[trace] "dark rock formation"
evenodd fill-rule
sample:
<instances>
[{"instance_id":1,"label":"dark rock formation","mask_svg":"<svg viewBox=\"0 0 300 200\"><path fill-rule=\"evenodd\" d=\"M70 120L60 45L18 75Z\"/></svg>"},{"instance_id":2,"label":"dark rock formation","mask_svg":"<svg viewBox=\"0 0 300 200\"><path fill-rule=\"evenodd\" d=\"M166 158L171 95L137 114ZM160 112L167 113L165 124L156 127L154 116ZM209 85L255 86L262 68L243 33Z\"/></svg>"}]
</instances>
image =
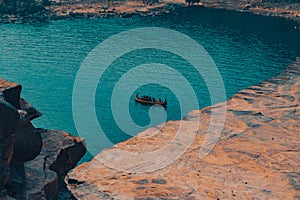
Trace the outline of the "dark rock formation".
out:
<instances>
[{"instance_id":1,"label":"dark rock formation","mask_svg":"<svg viewBox=\"0 0 300 200\"><path fill-rule=\"evenodd\" d=\"M13 150L17 128L19 120L19 115L16 106L18 106L18 102L14 98L18 99L21 89L21 87L16 84L7 82L1 79L0 80L0 86L1 84L0 91L0 172L1 170L0 178L0 194L6 195L6 187L8 182L9 176L9 165L12 159L13 155Z\"/></svg>"},{"instance_id":2,"label":"dark rock formation","mask_svg":"<svg viewBox=\"0 0 300 200\"><path fill-rule=\"evenodd\" d=\"M37 197L45 197L48 199L56 199L58 194L58 187L62 186L64 177L66 176L68 171L76 166L77 163L80 159L85 153L85 146L82 140L79 138L71 136L67 133L58 131L50 131L39 129L38 131L41 135L43 139L43 147L40 154L33 160L25 163L25 173L27 178L26 183L23 194L31 197L27 199L40 199Z\"/></svg>"},{"instance_id":3,"label":"dark rock formation","mask_svg":"<svg viewBox=\"0 0 300 200\"><path fill-rule=\"evenodd\" d=\"M83 140L60 131L52 131L41 129L36 129L30 121L42 115L37 110L24 99L20 97L22 86L17 84L8 82L0 78L0 173L0 199L8 195L18 199L57 199L59 185L62 185L64 178L69 170L73 168L84 154L86 150Z\"/></svg>"},{"instance_id":4,"label":"dark rock formation","mask_svg":"<svg viewBox=\"0 0 300 200\"><path fill-rule=\"evenodd\" d=\"M38 3L38 1L32 0L0 0L0 13L19 14L30 13L34 13L42 9L42 6L46 5L50 5L49 4L48 0L44 0L40 2L42 3Z\"/></svg>"},{"instance_id":5,"label":"dark rock formation","mask_svg":"<svg viewBox=\"0 0 300 200\"><path fill-rule=\"evenodd\" d=\"M14 188L18 190L23 187L25 179L24 162L34 159L40 152L42 144L42 139L40 134L36 133L35 129L29 120L35 116L40 116L41 114L37 111L29 104L24 100L21 101L20 95L22 88L20 85L8 83L1 79L1 87L2 105L6 105L0 110L4 113L0 117L7 121L0 124L5 124L7 129L2 130L3 134L12 133L14 140L11 154L13 155L9 163L9 188ZM15 116L12 118L7 119L8 115L9 116Z\"/></svg>"},{"instance_id":6,"label":"dark rock formation","mask_svg":"<svg viewBox=\"0 0 300 200\"><path fill-rule=\"evenodd\" d=\"M80 165L71 172L66 180L68 187L76 198L81 199L229 199L299 199L300 195L300 134L300 57L288 67L278 76L245 89L231 97L229 101L198 110L192 111L182 121L171 121L159 126L157 131L153 128L149 129L126 141L118 144L112 148L106 149L96 156L91 162ZM173 144L177 147L170 150L175 152L186 143L185 137L191 133L196 134L192 143L179 158L177 157L168 165L149 172L140 170L167 162L173 157L163 155L169 152L163 152L153 159L148 153L165 148L167 144ZM218 125L221 129L221 135L215 140L205 140L209 134L214 136ZM211 143L215 144L207 156L203 157L199 156L201 149L207 149ZM225 108L226 114L224 125L220 123L223 118L221 114ZM183 131L178 134L183 135L183 141L176 137L180 127ZM216 121L211 125L211 118L213 114ZM135 156L128 156L130 152Z\"/></svg>"}]
</instances>

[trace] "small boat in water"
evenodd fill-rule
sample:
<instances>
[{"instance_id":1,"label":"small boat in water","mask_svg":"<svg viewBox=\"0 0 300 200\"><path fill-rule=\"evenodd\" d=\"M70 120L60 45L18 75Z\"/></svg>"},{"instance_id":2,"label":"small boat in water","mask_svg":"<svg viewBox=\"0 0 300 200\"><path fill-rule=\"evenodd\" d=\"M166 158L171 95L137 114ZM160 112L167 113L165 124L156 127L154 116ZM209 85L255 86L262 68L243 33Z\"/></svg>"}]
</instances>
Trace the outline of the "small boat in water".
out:
<instances>
[{"instance_id":1,"label":"small boat in water","mask_svg":"<svg viewBox=\"0 0 300 200\"><path fill-rule=\"evenodd\" d=\"M163 102L160 98L157 100L156 99L149 96L144 95L144 96L139 97L138 94L136 94L135 99L135 101L142 104L153 105L160 105L164 107L168 106L167 105L167 101L166 98Z\"/></svg>"}]
</instances>

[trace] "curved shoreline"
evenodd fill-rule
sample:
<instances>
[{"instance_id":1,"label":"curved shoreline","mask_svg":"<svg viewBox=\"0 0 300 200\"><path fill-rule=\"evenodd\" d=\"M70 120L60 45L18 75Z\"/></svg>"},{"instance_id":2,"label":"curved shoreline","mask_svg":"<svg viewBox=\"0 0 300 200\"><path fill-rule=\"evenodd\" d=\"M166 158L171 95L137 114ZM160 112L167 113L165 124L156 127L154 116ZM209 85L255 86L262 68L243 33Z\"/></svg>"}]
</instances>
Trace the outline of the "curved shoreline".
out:
<instances>
[{"instance_id":1,"label":"curved shoreline","mask_svg":"<svg viewBox=\"0 0 300 200\"><path fill-rule=\"evenodd\" d=\"M70 173L65 181L73 195L79 199L236 199L299 199L300 178L299 171L300 156L299 152L300 140L299 134L300 108L300 57L295 62L289 65L280 75L249 87L232 96L228 101L199 110L191 111L184 120L167 122L159 132L153 135L156 128L151 128L126 141L119 143L112 148L106 149L99 154L90 162L81 164ZM126 154L119 154L120 150L133 152L140 154L161 148L173 139L179 127L184 126L186 131L195 131L189 129L189 124L197 123L200 121L195 139L187 151L178 159L168 166L150 173L140 173L120 171L109 167L99 161L107 159L124 167L128 166ZM222 128L222 134L212 151L204 158L199 158L199 149L203 146L209 125L212 113L219 113L225 106L226 112L225 124ZM151 158L145 157L143 161L146 166L136 166L137 169L147 166L147 162L152 163ZM184 141L176 141L180 147Z\"/></svg>"},{"instance_id":2,"label":"curved shoreline","mask_svg":"<svg viewBox=\"0 0 300 200\"><path fill-rule=\"evenodd\" d=\"M104 3L89 3L85 2L77 3L67 3L53 4L38 12L21 16L15 15L0 15L0 23L13 23L20 24L27 23L32 24L44 22L49 22L55 20L87 18L105 18L114 16L115 17L128 18L136 15L142 17L159 15L176 11L179 8L188 7L184 0L164 0L152 5L147 5L140 1L118 1L113 3L109 6ZM236 1L223 1L225 2L214 0L203 0L200 2L202 3L194 6L230 10L250 13L265 16L280 17L300 23L300 3L289 4L287 3L283 4L275 3L246 3L242 0Z\"/></svg>"}]
</instances>

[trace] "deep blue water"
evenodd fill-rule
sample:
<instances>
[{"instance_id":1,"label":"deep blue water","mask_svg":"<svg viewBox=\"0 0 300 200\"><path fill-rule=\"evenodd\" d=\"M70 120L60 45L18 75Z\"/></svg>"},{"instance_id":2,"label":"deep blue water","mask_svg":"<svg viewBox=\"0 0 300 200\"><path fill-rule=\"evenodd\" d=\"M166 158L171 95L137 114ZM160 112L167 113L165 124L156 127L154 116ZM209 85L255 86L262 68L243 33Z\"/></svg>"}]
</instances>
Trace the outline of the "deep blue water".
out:
<instances>
[{"instance_id":1,"label":"deep blue water","mask_svg":"<svg viewBox=\"0 0 300 200\"><path fill-rule=\"evenodd\" d=\"M203 46L213 59L221 75L225 87L227 100L233 94L246 87L277 75L300 54L300 31L297 24L281 19L270 18L248 14L219 10L193 8L189 9L182 9L173 14L145 18L135 17L127 19L116 18L98 19L65 20L36 25L0 25L0 77L22 84L23 88L22 96L43 113L42 117L33 121L36 127L64 130L74 135L78 135L73 119L72 110L72 94L75 77L81 65L90 52L100 43L111 36L126 30L141 27L162 27L178 31L187 35ZM129 133L121 130L115 122L111 109L111 98L113 90L117 83L124 74L136 66L147 63L158 63L168 65L180 73L187 79L194 90L200 107L211 105L210 95L203 79L188 62L181 57L165 51L150 48L127 53L114 61L106 70L97 87L95 106L99 123L111 142L116 143L128 139L140 129L134 129ZM115 105L117 110L125 107L129 110L132 119L138 126L145 126L150 123L149 110L150 107L137 104L133 100L135 93L145 94L168 99L168 109L156 108L150 111L155 117L155 124L160 123L164 120L165 114L167 120L181 119L186 113L180 113L181 103L175 95L180 95L185 101L186 106L195 109L199 108L188 105L190 97L185 94L183 89L181 94L175 94L168 88L158 84L148 84L136 89L132 94L130 99L119 99ZM176 77L170 76L167 71L163 69L153 72L158 80L168 80L177 87ZM128 84L135 84L134 79L145 80L151 73L131 74ZM110 145L98 145L86 143L89 147L98 151ZM98 134L87 122L86 129L90 135ZM125 126L130 129L130 119L120 117ZM88 154L82 161L89 160L92 156ZM82 116L88 118L83 107ZM88 76L84 83L91 84ZM82 94L82 101L85 101L86 96ZM191 48L190 53L194 53Z\"/></svg>"}]
</instances>

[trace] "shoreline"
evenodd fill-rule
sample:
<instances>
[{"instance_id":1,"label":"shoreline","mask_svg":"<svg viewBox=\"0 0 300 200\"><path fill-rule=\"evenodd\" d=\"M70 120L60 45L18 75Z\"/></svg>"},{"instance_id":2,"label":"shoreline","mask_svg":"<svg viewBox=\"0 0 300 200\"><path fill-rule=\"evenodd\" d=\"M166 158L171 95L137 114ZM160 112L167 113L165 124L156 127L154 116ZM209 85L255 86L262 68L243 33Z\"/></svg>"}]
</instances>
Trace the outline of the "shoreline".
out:
<instances>
[{"instance_id":1,"label":"shoreline","mask_svg":"<svg viewBox=\"0 0 300 200\"><path fill-rule=\"evenodd\" d=\"M242 0L238 1L228 1L206 0L202 0L203 3L205 7L221 9L239 11L237 12L242 12L251 13L257 15L265 16L270 17L276 17L283 18L294 21L300 23L300 3L295 3L291 4L287 3L273 3L269 2L261 3L253 2L255 3L246 3Z\"/></svg>"},{"instance_id":2,"label":"shoreline","mask_svg":"<svg viewBox=\"0 0 300 200\"><path fill-rule=\"evenodd\" d=\"M300 109L299 105L300 91L300 56L295 61L287 66L279 75L251 86L238 92L227 101L198 110L191 111L183 120L166 122L157 134L153 134L159 126L150 128L130 139L117 144L112 148L105 149L89 162L79 165L66 177L65 182L68 188L76 199L205 199L298 199L300 183L296 181L300 178L298 164L300 160L298 147L300 143L299 132ZM152 152L171 143L178 148L184 144L185 140L176 140L176 144L170 141L176 136L178 129L183 126L186 133L195 132L192 126L199 121L197 133L191 145L176 161L162 168L149 172L142 170L157 162L150 156L143 157L142 162L133 163L135 168L131 168L133 161L121 151L134 152L138 155L142 155L146 152ZM221 114L225 107L226 115L225 123L222 127L222 134L210 153L203 158L199 157L199 151L205 144L205 139L210 123L212 113ZM122 166L124 170L120 171L110 166ZM166 161L157 159L158 163ZM218 123L211 125L218 127Z\"/></svg>"},{"instance_id":3,"label":"shoreline","mask_svg":"<svg viewBox=\"0 0 300 200\"><path fill-rule=\"evenodd\" d=\"M164 0L149 6L140 1L118 1L114 2L109 6L105 3L90 3L86 2L76 3L56 3L46 7L40 11L36 13L19 16L17 15L6 15L4 14L0 16L0 24L7 24L11 23L18 24L36 24L45 22L49 22L57 20L90 18L105 18L112 17L129 18L135 16L145 17L171 13L181 8L188 8L188 7L184 0ZM195 5L192 7L199 7L229 10L240 12L251 13L257 15L272 17L284 18L288 20L294 21L300 24L300 3L289 4L285 3L251 3L253 4L246 3L242 0L233 2L229 1L224 2L213 0L202 0L200 4Z\"/></svg>"},{"instance_id":4,"label":"shoreline","mask_svg":"<svg viewBox=\"0 0 300 200\"><path fill-rule=\"evenodd\" d=\"M6 14L0 16L0 24L35 24L54 21L59 20L74 19L95 18L107 18L112 17L129 18L135 16L145 17L150 16L155 16L160 15L164 13L169 13L175 10L179 7L183 7L182 5L175 3L169 3L163 2L157 3L153 5L146 5L141 2L130 2L114 2L111 6L101 3L95 3L91 4L87 3L59 4L49 6L38 12L33 14L29 14L20 16L16 15L4 15Z\"/></svg>"},{"instance_id":5,"label":"shoreline","mask_svg":"<svg viewBox=\"0 0 300 200\"><path fill-rule=\"evenodd\" d=\"M221 139L220 145L212 153L209 158L201 161L197 160L193 163L188 162L197 157L195 149L199 148L197 143L184 155L183 159L176 161L175 165L165 170L158 171L152 174L141 175L118 172L101 165L96 161L92 161L79 166L65 179L68 187L78 199L88 199L96 196L100 199L116 198L121 200L125 195L137 199L145 199L159 197L163 199L175 197L192 199L205 196L211 198L219 197L226 199L237 197L249 197L266 198L298 198L297 191L300 186L295 180L299 179L296 165L300 161L297 155L297 146L299 142L299 137L295 136L292 130L297 131L297 121L300 117L299 109L294 104L294 97L300 95L292 88L300 88L300 83L296 82L291 78L298 80L299 74L300 58L288 67L278 76L262 82L237 93L227 103L232 109L228 111L229 115L234 123L228 122L227 131ZM149 10L133 10L129 9L123 12L107 8L102 16L94 18L117 16L115 17L152 16L170 12L164 6L158 7L153 7ZM52 18L45 14L35 16L42 20L49 21L56 20L89 18L95 16L80 12L75 12L71 10L64 16L56 16ZM214 106L190 112L184 120L191 124L200 114L208 117L210 111ZM140 138L134 138L117 144L116 148L130 146L135 150L143 149L144 143L138 140ZM211 5L205 7L257 14L250 10L238 10ZM278 17L299 22L299 17L292 19L287 15L280 16L275 13L259 15ZM178 123L170 120L164 133L169 134ZM280 116L277 116L276 110L266 109L272 101L279 103L274 105L278 110ZM281 132L285 127L289 136L281 135L276 128L277 124ZM170 4L170 10L185 7L178 4ZM256 105L261 105L258 98L263 99L263 111L257 109ZM15 16L11 23L24 23ZM202 141L203 133L199 133L196 143ZM160 138L155 138L156 143L165 142ZM25 23L30 23L31 18L25 17ZM218 172L220 179L213 173ZM39 20L33 20L34 23L39 23ZM194 171L194 165L199 167ZM280 101L288 104L281 105ZM186 183L192 185L187 188ZM272 158L275 153L278 157ZM122 188L127 183L127 188ZM275 181L278 184L272 185ZM187 177L179 176L183 174ZM224 184L220 178L224 179ZM247 105L254 106L249 108ZM105 152L114 150L109 149ZM225 164L221 163L223 159ZM151 142L147 141L150 146Z\"/></svg>"}]
</instances>

